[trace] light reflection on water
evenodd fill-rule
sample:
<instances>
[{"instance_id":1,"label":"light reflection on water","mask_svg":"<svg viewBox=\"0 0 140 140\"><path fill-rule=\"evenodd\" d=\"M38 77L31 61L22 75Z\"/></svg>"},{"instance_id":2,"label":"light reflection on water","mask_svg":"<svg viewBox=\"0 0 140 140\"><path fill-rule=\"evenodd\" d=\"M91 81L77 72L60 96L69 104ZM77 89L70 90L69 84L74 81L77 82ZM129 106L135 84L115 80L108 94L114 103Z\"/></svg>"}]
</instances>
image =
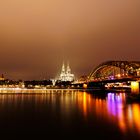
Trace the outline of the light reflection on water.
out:
<instances>
[{"instance_id":1,"label":"light reflection on water","mask_svg":"<svg viewBox=\"0 0 140 140\"><path fill-rule=\"evenodd\" d=\"M123 132L126 132L131 130L132 131L138 131L136 132L140 133L140 121L139 123L140 117L140 104L136 103L130 104L126 104L126 99L125 95L127 94L123 93L117 94L112 93L108 93L107 98L108 109L108 113L113 116L116 117L116 118L118 122L119 126Z\"/></svg>"},{"instance_id":2,"label":"light reflection on water","mask_svg":"<svg viewBox=\"0 0 140 140\"><path fill-rule=\"evenodd\" d=\"M71 120L76 117L74 114L75 113L76 115L83 114L79 117L83 117L84 121L84 123L88 123L89 118L94 123L89 125L96 125L96 122L94 122L94 119L98 120L99 119L103 120L108 123L111 123L113 128L113 126L117 126L121 132L127 135L130 132L140 134L140 105L139 103L127 104L126 101L126 93L108 93L105 97L99 96L96 95L98 94L92 94L85 92L80 91L58 90L43 90L39 92L35 90L33 94L31 89L27 94L27 92L17 93L16 94L4 91L6 92L0 94L0 113L2 114L4 109L8 106L11 109L19 108L21 110L25 109L25 104L34 104L34 109L38 111L41 110L42 106L44 106L47 108L45 109L50 108L51 112L55 114L51 114L53 115L60 115L62 122L63 123L68 125ZM98 124L101 125L103 124Z\"/></svg>"}]
</instances>

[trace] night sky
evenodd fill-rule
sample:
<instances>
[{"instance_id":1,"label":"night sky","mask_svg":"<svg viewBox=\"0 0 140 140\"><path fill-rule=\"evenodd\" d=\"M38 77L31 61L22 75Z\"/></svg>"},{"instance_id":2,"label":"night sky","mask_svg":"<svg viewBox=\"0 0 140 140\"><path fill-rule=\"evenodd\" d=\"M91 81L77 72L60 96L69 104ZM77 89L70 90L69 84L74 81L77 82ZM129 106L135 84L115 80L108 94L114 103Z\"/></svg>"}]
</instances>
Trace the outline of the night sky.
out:
<instances>
[{"instance_id":1,"label":"night sky","mask_svg":"<svg viewBox=\"0 0 140 140\"><path fill-rule=\"evenodd\" d=\"M0 74L3 73L7 79L21 79L25 80L30 79L43 79L54 78L60 71L63 61L69 62L73 73L78 77L90 73L93 68L104 61L113 60L140 60L140 0L1 0L0 3Z\"/></svg>"}]
</instances>

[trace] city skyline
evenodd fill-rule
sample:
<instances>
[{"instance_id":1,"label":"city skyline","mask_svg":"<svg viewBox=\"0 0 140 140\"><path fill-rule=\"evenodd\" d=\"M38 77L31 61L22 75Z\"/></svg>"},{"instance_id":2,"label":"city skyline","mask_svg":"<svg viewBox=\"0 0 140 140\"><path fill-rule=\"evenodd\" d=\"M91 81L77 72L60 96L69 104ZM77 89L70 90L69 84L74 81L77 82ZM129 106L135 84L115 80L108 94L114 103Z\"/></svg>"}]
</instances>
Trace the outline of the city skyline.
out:
<instances>
[{"instance_id":1,"label":"city skyline","mask_svg":"<svg viewBox=\"0 0 140 140\"><path fill-rule=\"evenodd\" d=\"M139 8L140 4L140 0L120 0L116 1L104 0L99 1L97 0L73 0L69 1L61 0L47 0L49 1L41 0L42 1L36 0L7 0L0 3L0 20L1 18L0 27L0 65L1 63L0 73L5 75L6 78L13 79L34 80L32 79L54 78L60 69L63 60L69 61L73 72L78 77L82 75L86 75L90 73L94 67L105 61L112 60L125 60L132 61L130 60L140 61L140 20L139 16L140 10Z\"/></svg>"}]
</instances>

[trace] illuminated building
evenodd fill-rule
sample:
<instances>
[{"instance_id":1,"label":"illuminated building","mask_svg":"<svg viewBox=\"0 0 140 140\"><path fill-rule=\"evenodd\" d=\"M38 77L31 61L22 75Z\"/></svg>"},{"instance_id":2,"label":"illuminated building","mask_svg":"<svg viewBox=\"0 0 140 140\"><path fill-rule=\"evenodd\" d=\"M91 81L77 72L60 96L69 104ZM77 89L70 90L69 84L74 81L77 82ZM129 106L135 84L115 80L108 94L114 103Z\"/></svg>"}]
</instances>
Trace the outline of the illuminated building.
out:
<instances>
[{"instance_id":1,"label":"illuminated building","mask_svg":"<svg viewBox=\"0 0 140 140\"><path fill-rule=\"evenodd\" d=\"M3 73L0 78L0 82L1 81L5 80L4 77Z\"/></svg>"},{"instance_id":2,"label":"illuminated building","mask_svg":"<svg viewBox=\"0 0 140 140\"><path fill-rule=\"evenodd\" d=\"M69 65L68 63L66 68L64 64L65 63L63 63L61 71L59 78L60 81L71 81L69 82L74 81L74 74L71 73L71 70Z\"/></svg>"}]
</instances>

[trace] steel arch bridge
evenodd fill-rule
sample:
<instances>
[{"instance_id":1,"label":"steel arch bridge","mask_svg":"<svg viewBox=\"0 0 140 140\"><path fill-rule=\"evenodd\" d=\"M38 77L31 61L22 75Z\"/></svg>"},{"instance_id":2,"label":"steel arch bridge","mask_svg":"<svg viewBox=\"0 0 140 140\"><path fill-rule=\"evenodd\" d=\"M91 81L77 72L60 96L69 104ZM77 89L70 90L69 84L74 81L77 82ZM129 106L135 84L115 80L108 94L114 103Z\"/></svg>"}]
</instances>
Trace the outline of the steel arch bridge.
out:
<instances>
[{"instance_id":1,"label":"steel arch bridge","mask_svg":"<svg viewBox=\"0 0 140 140\"><path fill-rule=\"evenodd\" d=\"M109 80L125 78L140 77L140 61L107 61L103 63L102 63L93 70L89 75L87 79L87 81L98 81Z\"/></svg>"}]
</instances>

